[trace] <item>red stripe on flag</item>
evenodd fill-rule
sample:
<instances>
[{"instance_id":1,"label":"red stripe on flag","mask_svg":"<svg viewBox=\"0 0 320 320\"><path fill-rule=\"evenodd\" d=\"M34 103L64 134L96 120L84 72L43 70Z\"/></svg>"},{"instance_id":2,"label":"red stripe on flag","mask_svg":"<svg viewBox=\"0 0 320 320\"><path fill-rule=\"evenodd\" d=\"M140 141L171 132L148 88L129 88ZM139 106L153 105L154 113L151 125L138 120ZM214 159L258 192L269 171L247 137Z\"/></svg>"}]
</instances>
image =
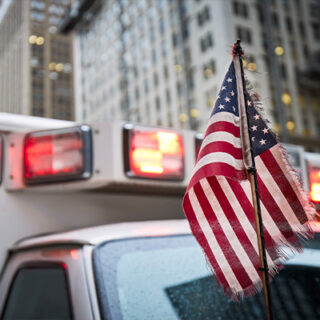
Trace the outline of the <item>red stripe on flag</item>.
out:
<instances>
[{"instance_id":1,"label":"red stripe on flag","mask_svg":"<svg viewBox=\"0 0 320 320\"><path fill-rule=\"evenodd\" d=\"M277 226L286 239L291 240L295 238L295 236L290 224L289 224L287 220L283 214L281 209L279 208L272 195L267 188L264 183L261 179L259 175L257 175L258 181L258 187L259 191L260 199L266 208L269 213L271 217L275 222Z\"/></svg>"},{"instance_id":2,"label":"red stripe on flag","mask_svg":"<svg viewBox=\"0 0 320 320\"><path fill-rule=\"evenodd\" d=\"M210 204L200 184L196 184L194 187L194 192L198 199L199 203L208 222L211 227L216 239L228 262L242 288L246 288L252 285L253 283L247 273L239 259L236 253L231 246L227 236L225 234L217 218L215 213L212 209Z\"/></svg>"},{"instance_id":3,"label":"red stripe on flag","mask_svg":"<svg viewBox=\"0 0 320 320\"><path fill-rule=\"evenodd\" d=\"M256 229L255 218L254 209L249 199L248 200L248 195L251 199L251 194L247 195L241 186L238 182L231 179L227 179L228 182L235 195L239 200L239 204L240 204L248 219L256 233ZM278 256L278 255L274 248L275 244L275 243L272 237L266 229L264 227L264 233L265 245L268 252L272 260L275 260Z\"/></svg>"},{"instance_id":4,"label":"red stripe on flag","mask_svg":"<svg viewBox=\"0 0 320 320\"><path fill-rule=\"evenodd\" d=\"M220 121L212 124L208 127L206 131L205 136L207 136L212 133L220 131L223 132L228 132L235 136L235 137L240 138L240 128L237 126L229 122L224 121Z\"/></svg>"},{"instance_id":5,"label":"red stripe on flag","mask_svg":"<svg viewBox=\"0 0 320 320\"><path fill-rule=\"evenodd\" d=\"M183 205L184 211L188 220L193 234L196 238L202 249L203 249L211 264L221 285L225 288L229 287L229 285L225 277L214 256L211 250L206 238L203 233L201 228L195 215L189 199L189 194L187 193L184 198L183 201Z\"/></svg>"},{"instance_id":6,"label":"red stripe on flag","mask_svg":"<svg viewBox=\"0 0 320 320\"><path fill-rule=\"evenodd\" d=\"M212 189L215 194L217 199L219 199L219 203L227 218L230 222L239 240L250 259L254 265L256 269L260 266L259 257L251 243L247 235L243 229L233 208L230 204L227 197L226 193L222 189L220 184L216 177L208 177L207 179Z\"/></svg>"},{"instance_id":7,"label":"red stripe on flag","mask_svg":"<svg viewBox=\"0 0 320 320\"><path fill-rule=\"evenodd\" d=\"M234 147L233 145L227 142L221 141L216 141L206 145L200 152L198 156L198 160L206 155L210 153L217 152L223 152L227 153L231 155L236 159L242 159L242 150L243 149Z\"/></svg>"},{"instance_id":8,"label":"red stripe on flag","mask_svg":"<svg viewBox=\"0 0 320 320\"><path fill-rule=\"evenodd\" d=\"M242 170L237 170L232 166L228 164L224 163L210 163L197 170L194 174L191 179L188 186L187 191L191 189L194 185L200 181L201 179L209 176L220 175L228 177L233 177L231 178L242 180L246 179L247 175L246 169Z\"/></svg>"},{"instance_id":9,"label":"red stripe on flag","mask_svg":"<svg viewBox=\"0 0 320 320\"><path fill-rule=\"evenodd\" d=\"M270 150L268 150L261 154L260 153L260 157L271 174L273 178L279 187L284 196L287 200L293 211L297 217L300 223L303 224L308 220L303 207L300 202L287 178L282 170L279 166L277 162L274 158Z\"/></svg>"}]
</instances>

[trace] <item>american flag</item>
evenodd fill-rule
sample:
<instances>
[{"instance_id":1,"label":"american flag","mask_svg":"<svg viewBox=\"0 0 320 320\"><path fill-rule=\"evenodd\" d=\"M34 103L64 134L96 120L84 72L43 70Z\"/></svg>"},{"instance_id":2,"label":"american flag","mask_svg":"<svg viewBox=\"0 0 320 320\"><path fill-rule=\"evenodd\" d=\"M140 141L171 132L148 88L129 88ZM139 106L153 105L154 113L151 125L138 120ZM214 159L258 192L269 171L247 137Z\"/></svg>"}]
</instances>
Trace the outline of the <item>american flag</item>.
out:
<instances>
[{"instance_id":1,"label":"american flag","mask_svg":"<svg viewBox=\"0 0 320 320\"><path fill-rule=\"evenodd\" d=\"M188 219L193 233L203 250L219 284L225 289L226 294L236 297L250 296L260 290L262 286L262 276L259 270L260 264L251 188L243 158L238 99L238 95L242 94L247 99L248 111L248 123L257 173L267 261L270 275L274 275L281 265L281 260L286 258L284 247L301 247L298 236L307 236L311 233L306 223L308 219L307 211L312 212L308 199L304 196L296 178L290 171L290 167L284 156L282 148L277 141L274 134L263 119L247 92L238 92L234 63L232 62L223 82L213 110L183 202L184 211Z\"/></svg>"}]
</instances>

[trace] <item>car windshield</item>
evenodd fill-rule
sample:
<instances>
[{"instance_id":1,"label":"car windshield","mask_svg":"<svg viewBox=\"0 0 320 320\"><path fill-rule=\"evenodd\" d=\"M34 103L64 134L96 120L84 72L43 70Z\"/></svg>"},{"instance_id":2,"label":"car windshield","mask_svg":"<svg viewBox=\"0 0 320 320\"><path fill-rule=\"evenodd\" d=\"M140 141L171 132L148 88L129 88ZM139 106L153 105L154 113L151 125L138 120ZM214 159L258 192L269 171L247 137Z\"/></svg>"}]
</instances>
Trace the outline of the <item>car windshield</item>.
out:
<instances>
[{"instance_id":1,"label":"car windshield","mask_svg":"<svg viewBox=\"0 0 320 320\"><path fill-rule=\"evenodd\" d=\"M263 297L262 293L246 299L240 303L235 302L224 295L222 290L218 287L205 260L204 255L191 235L178 236L131 239L107 242L95 248L93 259L99 300L103 319L123 319L127 320L158 319L164 320L177 319L189 320L194 319L208 320L217 319L223 320L236 319L265 319ZM320 319L320 250L305 249L314 256L308 260L317 261L318 266L310 263L293 262L285 267L275 278L271 285L271 291L274 319Z\"/></svg>"}]
</instances>

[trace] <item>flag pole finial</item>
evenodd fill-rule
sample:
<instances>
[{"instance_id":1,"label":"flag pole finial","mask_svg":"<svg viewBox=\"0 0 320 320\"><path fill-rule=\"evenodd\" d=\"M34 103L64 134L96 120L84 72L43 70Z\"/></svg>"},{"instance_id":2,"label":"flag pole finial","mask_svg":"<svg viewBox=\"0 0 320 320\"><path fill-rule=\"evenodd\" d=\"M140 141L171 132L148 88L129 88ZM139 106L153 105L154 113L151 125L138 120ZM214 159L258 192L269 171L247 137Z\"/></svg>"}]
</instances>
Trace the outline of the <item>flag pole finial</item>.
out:
<instances>
[{"instance_id":1,"label":"flag pole finial","mask_svg":"<svg viewBox=\"0 0 320 320\"><path fill-rule=\"evenodd\" d=\"M244 55L244 52L241 46L241 39L237 39L237 40L234 44L232 48L232 52L233 56L240 56L240 57Z\"/></svg>"}]
</instances>

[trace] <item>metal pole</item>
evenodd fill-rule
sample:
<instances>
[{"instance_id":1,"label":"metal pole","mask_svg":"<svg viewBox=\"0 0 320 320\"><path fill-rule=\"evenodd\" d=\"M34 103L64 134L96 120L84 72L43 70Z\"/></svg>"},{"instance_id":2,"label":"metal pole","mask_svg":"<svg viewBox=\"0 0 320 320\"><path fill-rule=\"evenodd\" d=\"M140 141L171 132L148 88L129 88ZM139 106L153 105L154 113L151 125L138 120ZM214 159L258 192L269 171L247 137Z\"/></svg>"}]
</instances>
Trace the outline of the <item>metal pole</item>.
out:
<instances>
[{"instance_id":1,"label":"metal pole","mask_svg":"<svg viewBox=\"0 0 320 320\"><path fill-rule=\"evenodd\" d=\"M251 154L252 166L248 171L251 185L253 204L254 210L258 244L260 263L260 267L258 271L262 271L262 279L267 320L271 320L273 319L271 307L271 299L269 286L268 279L268 268L266 256L265 242L264 239L262 218L261 214L260 199L258 190L256 169L255 164L252 147L252 142L250 136L250 132L249 130L250 154ZM238 56L239 58L241 70L241 75L243 87L243 92L246 112L247 116L248 127L249 129L249 120L246 90L245 82L242 59L243 51L240 45L240 40L237 40L233 50L233 54Z\"/></svg>"}]
</instances>

